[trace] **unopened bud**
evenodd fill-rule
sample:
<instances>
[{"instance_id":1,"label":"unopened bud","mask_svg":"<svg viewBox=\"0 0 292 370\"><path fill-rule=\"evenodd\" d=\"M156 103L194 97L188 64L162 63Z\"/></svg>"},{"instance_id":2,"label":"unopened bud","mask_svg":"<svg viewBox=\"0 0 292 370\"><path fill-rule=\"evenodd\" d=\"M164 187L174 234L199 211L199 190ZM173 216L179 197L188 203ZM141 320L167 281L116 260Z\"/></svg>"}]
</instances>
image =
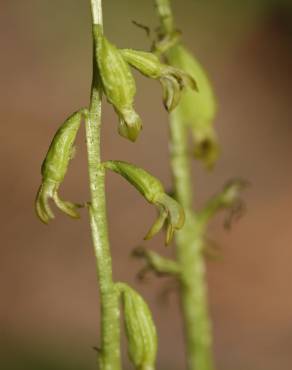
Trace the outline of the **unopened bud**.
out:
<instances>
[{"instance_id":1,"label":"unopened bud","mask_svg":"<svg viewBox=\"0 0 292 370\"><path fill-rule=\"evenodd\" d=\"M124 310L124 319L126 331L126 335L128 342L128 353L131 361L135 367L136 370L155 370L155 365L157 353L157 334L150 310L149 310L148 306L142 297L134 290L127 285L122 283L118 283L117 286L121 293Z\"/></svg>"},{"instance_id":2,"label":"unopened bud","mask_svg":"<svg viewBox=\"0 0 292 370\"><path fill-rule=\"evenodd\" d=\"M242 179L232 179L227 183L219 193L214 195L207 203L201 213L200 218L205 225L218 211L224 210L228 211L224 224L228 229L231 225L233 220L239 218L242 214L245 208L244 203L241 197L243 190L249 185L247 181Z\"/></svg>"},{"instance_id":3,"label":"unopened bud","mask_svg":"<svg viewBox=\"0 0 292 370\"><path fill-rule=\"evenodd\" d=\"M108 41L106 37L102 33L99 26L95 26L94 31L96 35L97 42L96 49L96 57L97 57L99 73L101 78L104 92L109 103L112 104L119 117L119 131L120 135L132 141L136 140L142 128L142 123L140 118L133 107L134 98L136 93L136 86L134 78L128 64L124 59L121 53L117 47Z\"/></svg>"}]
</instances>

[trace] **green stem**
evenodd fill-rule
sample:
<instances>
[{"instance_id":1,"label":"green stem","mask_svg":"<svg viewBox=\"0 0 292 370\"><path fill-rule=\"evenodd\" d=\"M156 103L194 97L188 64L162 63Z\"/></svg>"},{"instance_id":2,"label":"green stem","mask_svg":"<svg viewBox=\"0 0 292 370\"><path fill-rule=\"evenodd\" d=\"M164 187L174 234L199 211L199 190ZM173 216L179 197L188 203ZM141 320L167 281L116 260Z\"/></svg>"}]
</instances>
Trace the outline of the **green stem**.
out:
<instances>
[{"instance_id":1,"label":"green stem","mask_svg":"<svg viewBox=\"0 0 292 370\"><path fill-rule=\"evenodd\" d=\"M86 122L86 135L88 155L89 176L91 196L90 209L90 218L92 238L96 257L98 281L99 281L101 314L101 346L99 356L99 370L121 370L120 357L120 345L119 298L113 281L112 272L112 263L108 237L106 207L105 192L105 172L101 162L101 150L100 146L101 128L101 112L102 90L97 68L97 64L95 54L95 49L97 40L94 39L93 60L93 78L91 92L91 98L88 118ZM99 26L102 30L102 0L91 0L93 27Z\"/></svg>"},{"instance_id":2,"label":"green stem","mask_svg":"<svg viewBox=\"0 0 292 370\"><path fill-rule=\"evenodd\" d=\"M184 324L188 367L189 370L213 370L213 365L211 325L208 312L207 293L205 266L203 254L204 232L205 226L199 221L192 208L192 198L193 192L191 178L190 161L188 151L187 128L174 111L171 115L170 124L170 134L171 162L176 198L184 208L186 213L186 223L182 230L176 233L176 248L177 259L181 273L181 303L182 307ZM161 31L165 37L171 37L175 29L174 22L169 0L155 0L161 26Z\"/></svg>"},{"instance_id":3,"label":"green stem","mask_svg":"<svg viewBox=\"0 0 292 370\"><path fill-rule=\"evenodd\" d=\"M171 33L175 30L174 26L174 22L173 15L171 10L170 1L168 0L155 0L155 3L156 9L160 19L161 27L162 32L166 35L173 34Z\"/></svg>"},{"instance_id":4,"label":"green stem","mask_svg":"<svg viewBox=\"0 0 292 370\"><path fill-rule=\"evenodd\" d=\"M208 313L207 291L205 265L203 254L204 233L205 227L195 216L191 206L191 192L190 167L187 144L187 133L184 125L173 112L171 116L170 128L171 146L171 163L177 200L184 208L186 212L186 223L182 230L176 233L177 255L177 261L180 267L181 275L180 279L181 287L181 301L184 323L186 342L186 347L188 366L188 370L213 370L211 325Z\"/></svg>"},{"instance_id":5,"label":"green stem","mask_svg":"<svg viewBox=\"0 0 292 370\"><path fill-rule=\"evenodd\" d=\"M102 28L103 26L103 21L102 4L102 0L91 0L91 7L92 19L92 23L95 25L100 25Z\"/></svg>"}]
</instances>

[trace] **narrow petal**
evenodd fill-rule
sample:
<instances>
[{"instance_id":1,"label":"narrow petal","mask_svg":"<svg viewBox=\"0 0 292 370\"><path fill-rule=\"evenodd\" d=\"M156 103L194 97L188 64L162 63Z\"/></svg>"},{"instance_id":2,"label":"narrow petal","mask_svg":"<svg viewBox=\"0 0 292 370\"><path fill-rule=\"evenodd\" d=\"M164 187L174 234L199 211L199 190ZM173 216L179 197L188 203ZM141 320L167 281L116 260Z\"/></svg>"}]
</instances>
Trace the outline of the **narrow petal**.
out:
<instances>
[{"instance_id":1,"label":"narrow petal","mask_svg":"<svg viewBox=\"0 0 292 370\"><path fill-rule=\"evenodd\" d=\"M80 218L80 214L77 211L77 210L81 206L67 201L63 201L58 195L56 191L53 198L56 205L60 210L69 216L76 219Z\"/></svg>"},{"instance_id":2,"label":"narrow petal","mask_svg":"<svg viewBox=\"0 0 292 370\"><path fill-rule=\"evenodd\" d=\"M158 218L152 226L144 238L144 240L148 240L150 239L158 233L162 228L167 218L167 211L163 208L161 207L159 216Z\"/></svg>"},{"instance_id":3,"label":"narrow petal","mask_svg":"<svg viewBox=\"0 0 292 370\"><path fill-rule=\"evenodd\" d=\"M167 76L160 79L161 84L163 89L163 99L164 105L167 111L170 112L175 109L179 102L181 97L181 87L179 83L175 78L171 76Z\"/></svg>"},{"instance_id":4,"label":"narrow petal","mask_svg":"<svg viewBox=\"0 0 292 370\"><path fill-rule=\"evenodd\" d=\"M51 220L54 219L54 215L49 204L49 199L52 198L55 186L56 185L52 182L43 182L40 187L38 191L35 204L35 208L37 215L42 222L46 224Z\"/></svg>"}]
</instances>

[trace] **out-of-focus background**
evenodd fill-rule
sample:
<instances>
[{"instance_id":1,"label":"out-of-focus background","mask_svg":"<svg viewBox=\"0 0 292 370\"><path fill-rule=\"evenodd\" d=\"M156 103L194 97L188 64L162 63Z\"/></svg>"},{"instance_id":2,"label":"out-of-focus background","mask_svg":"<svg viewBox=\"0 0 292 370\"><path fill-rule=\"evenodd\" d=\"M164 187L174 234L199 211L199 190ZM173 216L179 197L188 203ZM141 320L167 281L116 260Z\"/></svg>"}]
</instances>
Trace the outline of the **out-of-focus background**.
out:
<instances>
[{"instance_id":1,"label":"out-of-focus background","mask_svg":"<svg viewBox=\"0 0 292 370\"><path fill-rule=\"evenodd\" d=\"M222 227L223 217L218 217L210 226L209 237L220 246L221 260L208 262L209 297L215 339L214 352L219 370L289 370L292 365L292 297L291 293L292 227L292 14L291 1L249 1L173 0L178 25L183 32L188 45L205 66L215 87L220 107L216 123L222 149L222 155L215 170L207 175L199 164L193 163L193 184L198 208L231 177L240 176L250 181L252 185L245 194L247 213L228 233ZM4 370L96 370L96 354L91 347L98 346L99 315L96 273L86 211L82 211L81 221L74 221L57 212L57 217L48 227L40 223L34 215L34 197L40 182L40 165L56 129L69 114L88 103L91 74L91 45L89 1L79 0L12 0L0 2L1 78L0 102L1 120L1 184L0 309L0 368ZM139 244L156 215L154 210L125 181L109 173L107 181L108 209L115 279L129 282L143 294L153 310L159 333L159 352L158 369L179 370L184 368L183 340L177 295L169 280L150 276L142 284L135 277L142 264L130 257L132 249ZM144 131L135 146L117 135L117 119L111 107L105 104L103 119L103 158L128 160L142 166L161 178L168 188L171 182L168 160L167 115L162 107L160 85L137 75L138 91L136 106L144 121ZM149 48L149 41L143 31L132 24L132 19L153 28L158 25L151 1L133 0L115 1L104 1L105 30L108 37L120 47ZM64 198L79 201L88 200L86 154L83 132L78 139L78 151L62 189ZM169 256L174 252L163 248L161 235L146 245Z\"/></svg>"}]
</instances>

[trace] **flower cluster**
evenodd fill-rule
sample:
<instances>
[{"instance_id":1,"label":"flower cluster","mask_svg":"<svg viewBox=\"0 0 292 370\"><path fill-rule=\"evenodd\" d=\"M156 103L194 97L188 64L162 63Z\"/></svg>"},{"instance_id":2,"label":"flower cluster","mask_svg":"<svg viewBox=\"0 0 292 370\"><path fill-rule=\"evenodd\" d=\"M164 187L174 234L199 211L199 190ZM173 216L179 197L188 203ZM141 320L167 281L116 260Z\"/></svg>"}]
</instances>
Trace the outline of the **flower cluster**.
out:
<instances>
[{"instance_id":1,"label":"flower cluster","mask_svg":"<svg viewBox=\"0 0 292 370\"><path fill-rule=\"evenodd\" d=\"M119 49L106 38L101 31L99 26L94 27L95 37L98 41L96 45L96 57L98 64L98 69L102 83L104 92L109 103L112 104L119 117L119 131L120 135L132 141L136 140L142 128L142 122L140 117L135 110L133 105L136 92L136 85L130 66L136 69L146 76L150 78L159 80L163 89L163 99L165 107L169 111L173 110L177 105L181 97L181 93L185 87L190 87L192 90L197 88L194 78L181 70L162 63L156 55L150 52L137 51L129 49Z\"/></svg>"}]
</instances>

